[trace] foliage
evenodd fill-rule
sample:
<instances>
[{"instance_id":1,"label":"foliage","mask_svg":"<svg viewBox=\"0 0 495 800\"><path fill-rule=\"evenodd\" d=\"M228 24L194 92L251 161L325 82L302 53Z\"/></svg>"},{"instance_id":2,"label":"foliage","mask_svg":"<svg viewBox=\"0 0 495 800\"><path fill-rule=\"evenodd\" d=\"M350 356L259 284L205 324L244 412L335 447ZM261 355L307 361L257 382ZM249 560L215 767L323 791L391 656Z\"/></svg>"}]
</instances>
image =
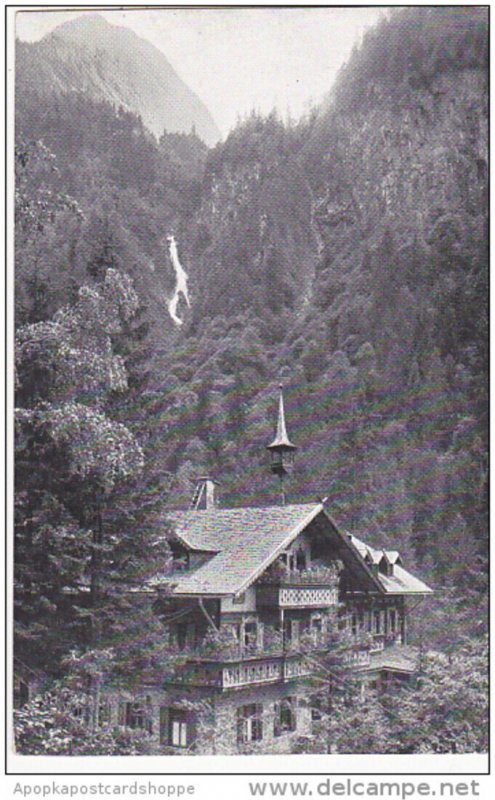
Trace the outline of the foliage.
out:
<instances>
[{"instance_id":1,"label":"foliage","mask_svg":"<svg viewBox=\"0 0 495 800\"><path fill-rule=\"evenodd\" d=\"M169 557L166 542L153 550L153 559L147 556L145 545L154 534L155 481L144 461L143 452L132 430L109 414L109 398L127 390L127 374L123 358L114 354L112 340L136 312L138 300L128 276L109 268L98 285L80 287L77 302L58 311L53 319L20 327L16 336L19 409L16 414L16 653L30 663L33 642L45 641L46 649L36 666L59 672L63 655L75 646L80 648L98 642L104 646L103 635L112 643L128 627L127 647L131 651L137 601L128 591L142 586L158 567L165 569ZM155 616L141 607L139 626L141 656L162 634ZM130 656L118 650L115 663Z\"/></svg>"},{"instance_id":2,"label":"foliage","mask_svg":"<svg viewBox=\"0 0 495 800\"><path fill-rule=\"evenodd\" d=\"M465 641L448 654L437 651L429 651L422 656L419 678L406 685L392 682L378 691L367 688L364 698L342 670L337 676L334 669L314 697L313 702L318 710L318 720L313 735L298 742L297 752L382 753L484 753L488 747L488 647L486 638L478 641Z\"/></svg>"},{"instance_id":3,"label":"foliage","mask_svg":"<svg viewBox=\"0 0 495 800\"><path fill-rule=\"evenodd\" d=\"M398 739L400 752L445 753L483 753L488 751L488 642L486 637L477 640L461 642L450 654L432 651L425 654L418 689L406 690L394 697L384 699L383 704L385 711L392 719L393 730Z\"/></svg>"},{"instance_id":4,"label":"foliage","mask_svg":"<svg viewBox=\"0 0 495 800\"><path fill-rule=\"evenodd\" d=\"M135 731L105 726L94 731L89 730L85 716L87 709L87 694L65 691L58 687L53 691L34 698L28 705L14 711L14 730L16 751L23 755L142 755L150 752L149 735L143 731Z\"/></svg>"},{"instance_id":5,"label":"foliage","mask_svg":"<svg viewBox=\"0 0 495 800\"><path fill-rule=\"evenodd\" d=\"M354 52L351 62L344 67L339 78L336 96L337 102L344 111L355 110L358 101L366 107L378 93L377 85L395 93L395 97L400 97L404 84L415 88L428 87L443 72L453 73L472 68L486 67L487 59L486 15L484 9L464 8L415 8L401 10L386 16L365 36L360 50Z\"/></svg>"}]
</instances>

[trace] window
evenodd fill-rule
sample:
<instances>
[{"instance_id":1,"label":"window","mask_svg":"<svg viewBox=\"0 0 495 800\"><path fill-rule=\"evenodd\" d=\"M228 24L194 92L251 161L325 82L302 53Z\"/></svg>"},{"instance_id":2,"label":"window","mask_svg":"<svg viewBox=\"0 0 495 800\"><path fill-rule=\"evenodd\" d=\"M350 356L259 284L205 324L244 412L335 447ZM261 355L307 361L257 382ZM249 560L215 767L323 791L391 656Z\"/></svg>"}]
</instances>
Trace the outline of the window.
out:
<instances>
[{"instance_id":1,"label":"window","mask_svg":"<svg viewBox=\"0 0 495 800\"><path fill-rule=\"evenodd\" d=\"M321 617L313 617L311 620L311 629L317 633L319 634L322 632L323 626L323 621Z\"/></svg>"},{"instance_id":2,"label":"window","mask_svg":"<svg viewBox=\"0 0 495 800\"><path fill-rule=\"evenodd\" d=\"M98 714L98 724L102 727L110 724L111 720L111 708L109 702L105 701L100 704Z\"/></svg>"},{"instance_id":3,"label":"window","mask_svg":"<svg viewBox=\"0 0 495 800\"><path fill-rule=\"evenodd\" d=\"M373 614L374 627L374 631L372 631L376 634L380 634L381 632L381 616L380 611L374 611Z\"/></svg>"},{"instance_id":4,"label":"window","mask_svg":"<svg viewBox=\"0 0 495 800\"><path fill-rule=\"evenodd\" d=\"M275 703L274 708L275 713L274 718L274 736L279 736L285 733L295 731L297 726L296 710L297 700L295 697L286 697L280 703Z\"/></svg>"},{"instance_id":5,"label":"window","mask_svg":"<svg viewBox=\"0 0 495 800\"><path fill-rule=\"evenodd\" d=\"M292 644L297 645L299 644L300 636L300 630L301 626L300 624L300 620L290 620L289 636L289 640Z\"/></svg>"},{"instance_id":6,"label":"window","mask_svg":"<svg viewBox=\"0 0 495 800\"><path fill-rule=\"evenodd\" d=\"M391 633L395 633L397 628L397 619L396 610L394 609L390 609L389 616L389 621L390 631Z\"/></svg>"},{"instance_id":7,"label":"window","mask_svg":"<svg viewBox=\"0 0 495 800\"><path fill-rule=\"evenodd\" d=\"M244 629L243 642L245 647L255 647L257 643L258 626L256 622L246 622L244 625Z\"/></svg>"},{"instance_id":8,"label":"window","mask_svg":"<svg viewBox=\"0 0 495 800\"><path fill-rule=\"evenodd\" d=\"M302 571L306 569L306 555L303 549L299 547L296 554L296 568L298 571Z\"/></svg>"},{"instance_id":9,"label":"window","mask_svg":"<svg viewBox=\"0 0 495 800\"><path fill-rule=\"evenodd\" d=\"M151 708L151 698L147 696L145 699L132 702L123 702L119 703L118 712L118 725L128 728L139 730L147 730L150 734L152 731Z\"/></svg>"},{"instance_id":10,"label":"window","mask_svg":"<svg viewBox=\"0 0 495 800\"><path fill-rule=\"evenodd\" d=\"M133 703L127 703L126 726L132 729L143 729L145 726L145 714L143 706L140 702L135 702Z\"/></svg>"},{"instance_id":11,"label":"window","mask_svg":"<svg viewBox=\"0 0 495 800\"><path fill-rule=\"evenodd\" d=\"M351 623L352 633L355 637L356 636L358 632L358 616L356 612L353 612L351 618Z\"/></svg>"},{"instance_id":12,"label":"window","mask_svg":"<svg viewBox=\"0 0 495 800\"><path fill-rule=\"evenodd\" d=\"M251 704L242 706L237 709L237 735L238 743L243 744L262 740L262 720L263 706L260 704Z\"/></svg>"},{"instance_id":13,"label":"window","mask_svg":"<svg viewBox=\"0 0 495 800\"><path fill-rule=\"evenodd\" d=\"M169 716L169 744L176 747L182 747L184 748L188 746L188 738L189 734L188 729L187 712L179 709L170 709Z\"/></svg>"},{"instance_id":14,"label":"window","mask_svg":"<svg viewBox=\"0 0 495 800\"><path fill-rule=\"evenodd\" d=\"M313 641L317 643L322 640L323 628L323 620L321 616L311 617L310 626L310 631Z\"/></svg>"},{"instance_id":15,"label":"window","mask_svg":"<svg viewBox=\"0 0 495 800\"><path fill-rule=\"evenodd\" d=\"M194 645L196 636L196 629L194 623L180 623L176 625L177 645L180 651Z\"/></svg>"}]
</instances>

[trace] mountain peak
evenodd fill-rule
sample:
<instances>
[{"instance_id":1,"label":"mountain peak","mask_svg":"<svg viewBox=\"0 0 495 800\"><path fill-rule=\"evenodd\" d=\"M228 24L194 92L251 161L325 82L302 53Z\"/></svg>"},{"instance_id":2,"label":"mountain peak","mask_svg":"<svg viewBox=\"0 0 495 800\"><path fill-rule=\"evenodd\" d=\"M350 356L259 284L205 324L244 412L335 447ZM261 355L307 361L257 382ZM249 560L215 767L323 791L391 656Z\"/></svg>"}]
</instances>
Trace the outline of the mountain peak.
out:
<instances>
[{"instance_id":1,"label":"mountain peak","mask_svg":"<svg viewBox=\"0 0 495 800\"><path fill-rule=\"evenodd\" d=\"M141 43L146 46L153 47L148 42L140 37L128 27L111 23L100 14L83 12L80 16L61 24L44 37L42 41L48 41L52 38L74 41L89 48L105 46L109 47L121 45L128 46L131 41L135 44Z\"/></svg>"},{"instance_id":2,"label":"mountain peak","mask_svg":"<svg viewBox=\"0 0 495 800\"><path fill-rule=\"evenodd\" d=\"M220 134L211 114L199 98L179 77L161 50L126 26L111 24L102 14L82 12L79 16L60 25L40 41L17 49L16 78L19 85L24 83L41 94L62 94L76 91L89 95L92 99L109 101L116 107L123 107L140 116L146 127L158 137L165 131L173 133L190 133L194 128L206 144L212 145L218 141Z\"/></svg>"},{"instance_id":3,"label":"mountain peak","mask_svg":"<svg viewBox=\"0 0 495 800\"><path fill-rule=\"evenodd\" d=\"M100 14L91 12L87 13L83 12L81 15L58 26L49 34L44 37L45 39L54 34L70 35L73 34L85 34L103 32L108 32L109 29L114 29L118 27L110 23Z\"/></svg>"}]
</instances>

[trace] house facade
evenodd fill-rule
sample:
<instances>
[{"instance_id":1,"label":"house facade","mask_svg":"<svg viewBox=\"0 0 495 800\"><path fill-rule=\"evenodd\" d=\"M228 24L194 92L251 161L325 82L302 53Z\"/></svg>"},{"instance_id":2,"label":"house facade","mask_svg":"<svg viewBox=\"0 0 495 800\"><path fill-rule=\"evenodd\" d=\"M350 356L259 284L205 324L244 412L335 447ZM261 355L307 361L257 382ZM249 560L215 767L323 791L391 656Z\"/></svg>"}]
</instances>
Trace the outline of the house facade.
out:
<instances>
[{"instance_id":1,"label":"house facade","mask_svg":"<svg viewBox=\"0 0 495 800\"><path fill-rule=\"evenodd\" d=\"M100 713L105 721L149 732L156 753L264 753L291 752L297 739L310 735L318 715L317 688L351 676L364 693L369 686L378 689L389 681L408 681L416 670L415 652L408 644L408 614L432 590L404 568L399 552L374 549L336 525L325 500L307 504L221 509L217 507L214 482L207 477L199 480L191 509L167 514L172 530L173 571L153 578L147 588L157 596L156 606L164 624L171 660L159 682L143 682L139 691L131 694L116 690L103 692ZM290 469L295 448L287 437L282 394L275 439L270 446L273 473L279 476L284 504L283 480Z\"/></svg>"}]
</instances>

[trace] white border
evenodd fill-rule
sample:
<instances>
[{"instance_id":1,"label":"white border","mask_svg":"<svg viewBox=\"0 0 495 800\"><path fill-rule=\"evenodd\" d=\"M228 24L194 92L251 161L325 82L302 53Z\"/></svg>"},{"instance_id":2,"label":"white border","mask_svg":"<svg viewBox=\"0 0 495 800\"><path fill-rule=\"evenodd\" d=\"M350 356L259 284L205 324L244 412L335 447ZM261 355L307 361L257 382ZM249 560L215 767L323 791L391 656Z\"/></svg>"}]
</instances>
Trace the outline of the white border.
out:
<instances>
[{"instance_id":1,"label":"white border","mask_svg":"<svg viewBox=\"0 0 495 800\"><path fill-rule=\"evenodd\" d=\"M239 794L239 787L247 788L247 780L234 779L235 774L261 775L266 774L286 776L319 774L307 779L318 784L326 776L343 775L331 779L344 781L346 777L378 782L380 775L397 775L395 781L405 781L411 775L465 775L467 784L475 774L481 786L481 798L493 796L495 780L485 777L488 767L488 755L285 755L269 756L168 756L108 757L22 756L13 753L12 732L7 730L7 769L10 777L0 779L0 785L9 791L9 797L19 797L19 785L34 785L33 781L22 781L18 776L71 774L71 781L64 780L74 786L97 782L97 776L113 775L112 784L130 784L129 777L137 776L140 784L150 776L155 784L165 782L158 776L183 775L166 780L169 784L190 783L207 792L204 797L231 797L234 790L237 798L250 797L248 793ZM7 333L7 375L12 375L13 309L13 164L14 119L13 108L7 108L7 245L8 249L7 270L8 280L6 302L9 309L9 329ZM12 103L14 64L14 20L16 11L83 10L91 5L56 3L49 5L30 5L7 8L8 62L7 66L8 98ZM9 480L12 476L12 381L7 381L7 459ZM114 4L90 6L95 10L157 7L176 8L200 4L186 1L179 4L142 3L127 6ZM6 514L8 535L7 566L8 588L12 587L12 507L7 503ZM241 6L277 6L286 4L276 1L259 3L231 2L224 5ZM467 5L461 2L433 2L402 3L396 5ZM7 691L6 703L9 720L11 716L11 691ZM368 3L364 2L341 3L342 6L377 5L382 3ZM7 630L9 659L11 652L12 623ZM7 619L11 624L12 612L9 590L8 597ZM11 687L11 667L7 661L7 687ZM318 5L310 2L298 2L297 6ZM207 773L188 782L188 776ZM490 2L470 5L492 6Z\"/></svg>"}]
</instances>

